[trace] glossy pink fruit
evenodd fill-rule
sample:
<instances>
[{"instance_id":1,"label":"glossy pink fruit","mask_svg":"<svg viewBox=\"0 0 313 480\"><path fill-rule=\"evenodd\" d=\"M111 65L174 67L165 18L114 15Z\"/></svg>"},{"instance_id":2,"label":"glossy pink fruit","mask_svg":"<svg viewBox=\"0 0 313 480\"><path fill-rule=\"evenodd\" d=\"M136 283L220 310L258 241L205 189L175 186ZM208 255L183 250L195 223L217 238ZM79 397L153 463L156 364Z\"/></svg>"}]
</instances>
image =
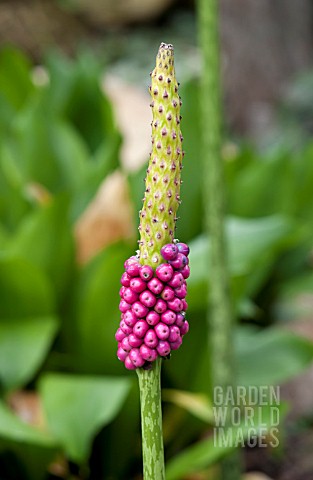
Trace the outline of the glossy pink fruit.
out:
<instances>
[{"instance_id":1,"label":"glossy pink fruit","mask_svg":"<svg viewBox=\"0 0 313 480\"><path fill-rule=\"evenodd\" d=\"M144 337L149 327L146 321L144 320L139 320L135 325L133 328L133 332L137 337L142 338Z\"/></svg>"},{"instance_id":2,"label":"glossy pink fruit","mask_svg":"<svg viewBox=\"0 0 313 480\"><path fill-rule=\"evenodd\" d=\"M123 293L123 298L127 303L132 304L137 301L139 297L138 293L135 293L132 289L128 287L124 287L125 289Z\"/></svg>"},{"instance_id":3,"label":"glossy pink fruit","mask_svg":"<svg viewBox=\"0 0 313 480\"><path fill-rule=\"evenodd\" d=\"M136 301L132 306L132 310L135 315L139 318L145 318L149 310L146 306L141 303L142 302Z\"/></svg>"},{"instance_id":4,"label":"glossy pink fruit","mask_svg":"<svg viewBox=\"0 0 313 480\"><path fill-rule=\"evenodd\" d=\"M136 367L131 360L129 356L128 354L124 362L125 367L129 370L135 370L136 368Z\"/></svg>"},{"instance_id":5,"label":"glossy pink fruit","mask_svg":"<svg viewBox=\"0 0 313 480\"><path fill-rule=\"evenodd\" d=\"M144 342L147 346L151 348L155 348L158 344L158 340L159 341L157 336L155 330L151 329L149 329L146 334L144 338Z\"/></svg>"},{"instance_id":6,"label":"glossy pink fruit","mask_svg":"<svg viewBox=\"0 0 313 480\"><path fill-rule=\"evenodd\" d=\"M148 283L147 285L153 294L158 295L161 293L164 287L164 285L162 281L161 281L157 278L152 278Z\"/></svg>"},{"instance_id":7,"label":"glossy pink fruit","mask_svg":"<svg viewBox=\"0 0 313 480\"><path fill-rule=\"evenodd\" d=\"M129 357L136 368L139 368L143 366L145 362L145 361L142 357L138 348L133 348L129 353Z\"/></svg>"},{"instance_id":8,"label":"glossy pink fruit","mask_svg":"<svg viewBox=\"0 0 313 480\"><path fill-rule=\"evenodd\" d=\"M126 287L129 287L130 285L130 280L131 278L125 271L122 275L121 280L121 284Z\"/></svg>"},{"instance_id":9,"label":"glossy pink fruit","mask_svg":"<svg viewBox=\"0 0 313 480\"><path fill-rule=\"evenodd\" d=\"M171 325L175 323L176 319L176 315L172 310L168 310L162 314L161 317L161 321L167 325Z\"/></svg>"},{"instance_id":10,"label":"glossy pink fruit","mask_svg":"<svg viewBox=\"0 0 313 480\"><path fill-rule=\"evenodd\" d=\"M157 313L161 314L164 313L167 309L167 302L166 302L162 299L158 299L155 306L154 305L154 309Z\"/></svg>"},{"instance_id":11,"label":"glossy pink fruit","mask_svg":"<svg viewBox=\"0 0 313 480\"><path fill-rule=\"evenodd\" d=\"M174 311L175 312L179 312L183 310L183 302L182 300L178 298L174 298L174 300L167 302L168 307L169 309Z\"/></svg>"},{"instance_id":12,"label":"glossy pink fruit","mask_svg":"<svg viewBox=\"0 0 313 480\"><path fill-rule=\"evenodd\" d=\"M139 298L141 303L147 307L150 308L154 307L154 304L155 306L157 300L155 296L151 291L147 290L145 290L145 291L141 293Z\"/></svg>"},{"instance_id":13,"label":"glossy pink fruit","mask_svg":"<svg viewBox=\"0 0 313 480\"><path fill-rule=\"evenodd\" d=\"M161 254L163 258L167 261L172 260L176 257L178 253L178 249L176 245L174 244L165 244L161 249Z\"/></svg>"},{"instance_id":14,"label":"glossy pink fruit","mask_svg":"<svg viewBox=\"0 0 313 480\"><path fill-rule=\"evenodd\" d=\"M173 288L177 288L183 285L184 281L184 277L183 276L180 272L175 272L171 280L168 283L169 286Z\"/></svg>"},{"instance_id":15,"label":"glossy pink fruit","mask_svg":"<svg viewBox=\"0 0 313 480\"><path fill-rule=\"evenodd\" d=\"M161 340L165 340L169 337L170 331L169 327L165 324L161 322L157 324L154 329L155 331L156 336Z\"/></svg>"},{"instance_id":16,"label":"glossy pink fruit","mask_svg":"<svg viewBox=\"0 0 313 480\"><path fill-rule=\"evenodd\" d=\"M144 344L140 347L140 353L142 357L144 360L152 362L155 361L158 355L156 350L149 347Z\"/></svg>"},{"instance_id":17,"label":"glossy pink fruit","mask_svg":"<svg viewBox=\"0 0 313 480\"><path fill-rule=\"evenodd\" d=\"M169 264L165 263L160 265L156 268L156 275L161 281L166 283L166 282L170 281L174 273L173 267Z\"/></svg>"},{"instance_id":18,"label":"glossy pink fruit","mask_svg":"<svg viewBox=\"0 0 313 480\"><path fill-rule=\"evenodd\" d=\"M159 314L155 311L151 311L147 314L146 318L146 322L151 326L155 326L160 320L160 314Z\"/></svg>"},{"instance_id":19,"label":"glossy pink fruit","mask_svg":"<svg viewBox=\"0 0 313 480\"><path fill-rule=\"evenodd\" d=\"M158 345L157 347L157 351L160 356L166 356L170 354L171 350L169 343L166 341L164 341L160 340Z\"/></svg>"},{"instance_id":20,"label":"glossy pink fruit","mask_svg":"<svg viewBox=\"0 0 313 480\"><path fill-rule=\"evenodd\" d=\"M131 308L131 305L123 299L122 298L119 304L119 310L123 313L124 313Z\"/></svg>"},{"instance_id":21,"label":"glossy pink fruit","mask_svg":"<svg viewBox=\"0 0 313 480\"><path fill-rule=\"evenodd\" d=\"M139 277L135 277L130 279L130 287L132 290L133 291L139 294L139 293L143 292L146 288L146 283Z\"/></svg>"},{"instance_id":22,"label":"glossy pink fruit","mask_svg":"<svg viewBox=\"0 0 313 480\"><path fill-rule=\"evenodd\" d=\"M131 333L128 337L128 342L131 347L136 348L141 346L143 342L143 340L144 339L140 338L133 333Z\"/></svg>"},{"instance_id":23,"label":"glossy pink fruit","mask_svg":"<svg viewBox=\"0 0 313 480\"><path fill-rule=\"evenodd\" d=\"M145 281L146 282L152 279L154 274L154 271L152 267L147 265L143 265L140 270L140 275L141 279Z\"/></svg>"},{"instance_id":24,"label":"glossy pink fruit","mask_svg":"<svg viewBox=\"0 0 313 480\"><path fill-rule=\"evenodd\" d=\"M176 244L177 248L178 248L178 252L184 254L182 255L188 256L190 251L189 246L185 243L180 242Z\"/></svg>"}]
</instances>

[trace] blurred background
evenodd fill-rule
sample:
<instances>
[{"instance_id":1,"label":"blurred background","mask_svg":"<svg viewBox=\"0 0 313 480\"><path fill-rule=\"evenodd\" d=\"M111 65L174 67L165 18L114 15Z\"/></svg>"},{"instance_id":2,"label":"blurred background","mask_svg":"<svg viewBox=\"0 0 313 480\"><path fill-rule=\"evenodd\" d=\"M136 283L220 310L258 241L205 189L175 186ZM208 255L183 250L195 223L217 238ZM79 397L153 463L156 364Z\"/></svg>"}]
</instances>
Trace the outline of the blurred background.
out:
<instances>
[{"instance_id":1,"label":"blurred background","mask_svg":"<svg viewBox=\"0 0 313 480\"><path fill-rule=\"evenodd\" d=\"M141 452L137 375L127 372L116 357L115 331L119 321L118 302L119 280L125 259L134 253L137 243L138 212L144 188L143 180L150 147L149 72L153 69L159 42L174 43L177 75L181 88L185 161L178 238L191 244L191 274L188 299L191 330L182 347L163 367L164 429L168 480L217 479L218 460L228 451L216 451L206 443L212 433L213 417L209 386L207 292L212 280L206 268L208 253L202 218L201 132L209 128L199 120L199 90L200 56L198 48L196 7L192 0L2 0L0 4L0 467L0 480L115 479L141 479ZM223 157L227 190L227 215L226 224L233 305L238 322L235 333L237 380L240 385L281 385L279 448L242 448L242 464L246 480L312 480L313 476L313 249L313 146L311 138L313 126L313 4L311 0L221 0L221 35L224 123Z\"/></svg>"}]
</instances>

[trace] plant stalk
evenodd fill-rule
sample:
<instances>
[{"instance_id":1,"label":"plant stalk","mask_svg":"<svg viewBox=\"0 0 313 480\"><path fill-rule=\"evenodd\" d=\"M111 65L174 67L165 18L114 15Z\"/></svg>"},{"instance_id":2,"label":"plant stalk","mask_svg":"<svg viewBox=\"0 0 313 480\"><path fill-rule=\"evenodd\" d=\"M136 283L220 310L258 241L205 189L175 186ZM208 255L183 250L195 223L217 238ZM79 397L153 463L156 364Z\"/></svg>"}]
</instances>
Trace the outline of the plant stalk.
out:
<instances>
[{"instance_id":1,"label":"plant stalk","mask_svg":"<svg viewBox=\"0 0 313 480\"><path fill-rule=\"evenodd\" d=\"M227 248L224 229L224 216L225 190L223 174L223 164L221 156L221 135L222 117L221 110L219 34L218 29L218 0L198 0L199 35L203 66L202 70L201 99L203 135L204 194L205 220L207 233L210 237L210 272L211 276L210 289L209 331L210 335L211 367L212 387L220 386L224 389L232 387L234 382L233 329L234 320L231 303L228 267L227 262ZM228 456L221 464L221 479L226 480L236 480L240 478L240 469L238 459L238 452L233 456Z\"/></svg>"},{"instance_id":2,"label":"plant stalk","mask_svg":"<svg viewBox=\"0 0 313 480\"><path fill-rule=\"evenodd\" d=\"M152 365L151 370L137 369L137 373L139 381L140 398L141 408L142 442L143 466L144 480L165 480L164 455L162 423L161 392L161 387L160 383L162 359L158 358Z\"/></svg>"}]
</instances>

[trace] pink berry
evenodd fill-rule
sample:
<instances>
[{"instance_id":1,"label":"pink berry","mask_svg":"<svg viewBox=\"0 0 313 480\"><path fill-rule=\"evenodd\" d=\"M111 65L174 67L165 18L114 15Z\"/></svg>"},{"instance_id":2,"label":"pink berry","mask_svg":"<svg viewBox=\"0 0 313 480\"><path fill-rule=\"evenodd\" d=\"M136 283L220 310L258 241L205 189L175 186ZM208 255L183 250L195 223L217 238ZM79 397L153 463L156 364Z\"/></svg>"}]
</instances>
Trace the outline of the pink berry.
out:
<instances>
[{"instance_id":1,"label":"pink berry","mask_svg":"<svg viewBox=\"0 0 313 480\"><path fill-rule=\"evenodd\" d=\"M117 351L117 356L120 361L124 362L128 354L127 353L127 352L120 347L119 347Z\"/></svg>"},{"instance_id":2,"label":"pink berry","mask_svg":"<svg viewBox=\"0 0 313 480\"><path fill-rule=\"evenodd\" d=\"M138 300L138 294L134 292L131 288L125 288L124 292L123 293L123 298L127 303L132 304Z\"/></svg>"},{"instance_id":3,"label":"pink berry","mask_svg":"<svg viewBox=\"0 0 313 480\"><path fill-rule=\"evenodd\" d=\"M161 314L164 313L167 309L167 303L162 299L158 299L154 307L154 309L157 313Z\"/></svg>"},{"instance_id":4,"label":"pink berry","mask_svg":"<svg viewBox=\"0 0 313 480\"><path fill-rule=\"evenodd\" d=\"M145 291L141 293L139 298L141 303L147 307L150 308L154 307L154 304L155 306L157 300L155 296L151 291L147 290L145 290Z\"/></svg>"},{"instance_id":5,"label":"pink berry","mask_svg":"<svg viewBox=\"0 0 313 480\"><path fill-rule=\"evenodd\" d=\"M142 302L136 301L132 306L132 310L135 315L139 318L145 318L149 310L146 306L141 303Z\"/></svg>"},{"instance_id":6,"label":"pink berry","mask_svg":"<svg viewBox=\"0 0 313 480\"><path fill-rule=\"evenodd\" d=\"M175 259L170 261L170 263L175 270L179 270L185 267L188 263L188 258L184 255L182 253L178 253Z\"/></svg>"},{"instance_id":7,"label":"pink berry","mask_svg":"<svg viewBox=\"0 0 313 480\"><path fill-rule=\"evenodd\" d=\"M126 273L131 277L138 277L139 275L140 269L140 265L137 263L132 263L126 267Z\"/></svg>"},{"instance_id":8,"label":"pink berry","mask_svg":"<svg viewBox=\"0 0 313 480\"><path fill-rule=\"evenodd\" d=\"M171 350L176 350L181 346L182 342L182 337L179 337L177 341L175 342L170 343Z\"/></svg>"},{"instance_id":9,"label":"pink berry","mask_svg":"<svg viewBox=\"0 0 313 480\"><path fill-rule=\"evenodd\" d=\"M157 324L154 329L157 337L161 340L165 340L169 337L170 331L169 326L161 322Z\"/></svg>"},{"instance_id":10,"label":"pink berry","mask_svg":"<svg viewBox=\"0 0 313 480\"><path fill-rule=\"evenodd\" d=\"M181 271L182 276L183 274L184 279L185 279L189 278L190 274L190 269L189 265L185 265Z\"/></svg>"},{"instance_id":11,"label":"pink berry","mask_svg":"<svg viewBox=\"0 0 313 480\"><path fill-rule=\"evenodd\" d=\"M152 362L156 360L157 356L157 352L156 350L149 347L144 344L140 347L140 353L141 355L144 360Z\"/></svg>"},{"instance_id":12,"label":"pink berry","mask_svg":"<svg viewBox=\"0 0 313 480\"><path fill-rule=\"evenodd\" d=\"M122 286L119 291L119 294L122 299L123 297L123 295L125 291L126 287L124 286Z\"/></svg>"},{"instance_id":13,"label":"pink berry","mask_svg":"<svg viewBox=\"0 0 313 480\"><path fill-rule=\"evenodd\" d=\"M147 314L146 318L146 321L149 325L154 326L160 321L160 315L155 311L151 311Z\"/></svg>"},{"instance_id":14,"label":"pink berry","mask_svg":"<svg viewBox=\"0 0 313 480\"><path fill-rule=\"evenodd\" d=\"M123 319L127 326L128 325L129 327L133 327L137 321L138 320L135 314L130 310L127 310L123 315Z\"/></svg>"},{"instance_id":15,"label":"pink berry","mask_svg":"<svg viewBox=\"0 0 313 480\"><path fill-rule=\"evenodd\" d=\"M143 280L146 282L152 279L154 274L154 271L152 267L147 265L143 265L140 270L140 273L139 273L142 280Z\"/></svg>"},{"instance_id":16,"label":"pink berry","mask_svg":"<svg viewBox=\"0 0 313 480\"><path fill-rule=\"evenodd\" d=\"M168 329L170 330L168 340L171 344L171 342L176 342L179 338L181 336L181 332L178 326L174 325L173 325Z\"/></svg>"},{"instance_id":17,"label":"pink berry","mask_svg":"<svg viewBox=\"0 0 313 480\"><path fill-rule=\"evenodd\" d=\"M188 304L186 300L184 299L180 300L182 301L183 306L182 310L185 311L188 309Z\"/></svg>"},{"instance_id":18,"label":"pink berry","mask_svg":"<svg viewBox=\"0 0 313 480\"><path fill-rule=\"evenodd\" d=\"M177 248L178 248L178 252L184 254L182 255L188 256L190 251L189 246L187 244L179 242L179 243L176 244Z\"/></svg>"},{"instance_id":19,"label":"pink berry","mask_svg":"<svg viewBox=\"0 0 313 480\"><path fill-rule=\"evenodd\" d=\"M174 300L167 302L168 307L169 309L174 311L175 312L179 312L183 310L183 301L178 298L175 298Z\"/></svg>"},{"instance_id":20,"label":"pink berry","mask_svg":"<svg viewBox=\"0 0 313 480\"><path fill-rule=\"evenodd\" d=\"M185 322L183 324L180 328L180 332L182 336L186 334L187 332L188 334L189 328L189 324L187 320L185 320Z\"/></svg>"},{"instance_id":21,"label":"pink berry","mask_svg":"<svg viewBox=\"0 0 313 480\"><path fill-rule=\"evenodd\" d=\"M166 282L170 281L172 277L174 272L173 267L169 264L165 263L160 265L156 268L156 275L162 282Z\"/></svg>"},{"instance_id":22,"label":"pink berry","mask_svg":"<svg viewBox=\"0 0 313 480\"><path fill-rule=\"evenodd\" d=\"M133 333L131 333L128 337L128 342L131 347L136 348L141 346L144 340L138 337Z\"/></svg>"},{"instance_id":23,"label":"pink berry","mask_svg":"<svg viewBox=\"0 0 313 480\"><path fill-rule=\"evenodd\" d=\"M174 299L175 295L174 291L171 287L167 286L165 286L161 294L161 297L166 301L170 301Z\"/></svg>"},{"instance_id":24,"label":"pink berry","mask_svg":"<svg viewBox=\"0 0 313 480\"><path fill-rule=\"evenodd\" d=\"M131 346L129 344L128 337L125 337L121 342L121 348L127 352L129 352L131 350Z\"/></svg>"},{"instance_id":25,"label":"pink berry","mask_svg":"<svg viewBox=\"0 0 313 480\"><path fill-rule=\"evenodd\" d=\"M182 285L182 286L175 289L175 296L181 299L185 298L187 294L187 288L185 284Z\"/></svg>"},{"instance_id":26,"label":"pink berry","mask_svg":"<svg viewBox=\"0 0 313 480\"><path fill-rule=\"evenodd\" d=\"M157 278L152 278L148 283L147 285L150 290L156 295L159 295L162 291L164 287L163 283Z\"/></svg>"},{"instance_id":27,"label":"pink berry","mask_svg":"<svg viewBox=\"0 0 313 480\"><path fill-rule=\"evenodd\" d=\"M125 271L122 275L121 280L121 284L125 287L129 287L130 285L130 278L131 278Z\"/></svg>"},{"instance_id":28,"label":"pink berry","mask_svg":"<svg viewBox=\"0 0 313 480\"><path fill-rule=\"evenodd\" d=\"M169 286L173 288L177 288L183 285L184 281L184 278L180 272L175 272L171 280L168 283Z\"/></svg>"},{"instance_id":29,"label":"pink berry","mask_svg":"<svg viewBox=\"0 0 313 480\"><path fill-rule=\"evenodd\" d=\"M145 362L145 361L140 354L140 352L138 348L134 348L130 351L129 356L129 357L136 368L139 368L143 366Z\"/></svg>"},{"instance_id":30,"label":"pink berry","mask_svg":"<svg viewBox=\"0 0 313 480\"><path fill-rule=\"evenodd\" d=\"M131 257L127 259L124 263L124 269L126 270L128 266L134 264L138 264L139 262L137 257L135 256L131 256Z\"/></svg>"},{"instance_id":31,"label":"pink berry","mask_svg":"<svg viewBox=\"0 0 313 480\"><path fill-rule=\"evenodd\" d=\"M139 277L135 277L130 280L130 287L134 292L139 294L139 293L143 292L146 288L146 283Z\"/></svg>"},{"instance_id":32,"label":"pink berry","mask_svg":"<svg viewBox=\"0 0 313 480\"><path fill-rule=\"evenodd\" d=\"M179 313L177 313L176 320L175 324L179 327L181 327L183 324L185 320L185 316L183 314Z\"/></svg>"},{"instance_id":33,"label":"pink berry","mask_svg":"<svg viewBox=\"0 0 313 480\"><path fill-rule=\"evenodd\" d=\"M115 339L119 342L121 342L126 336L126 335L121 328L118 328L115 334Z\"/></svg>"},{"instance_id":34,"label":"pink berry","mask_svg":"<svg viewBox=\"0 0 313 480\"><path fill-rule=\"evenodd\" d=\"M128 334L132 333L132 328L127 325L123 319L120 323L120 327L123 332L127 335L130 335Z\"/></svg>"},{"instance_id":35,"label":"pink berry","mask_svg":"<svg viewBox=\"0 0 313 480\"><path fill-rule=\"evenodd\" d=\"M131 308L131 305L123 299L122 299L119 304L119 310L123 313L124 313Z\"/></svg>"},{"instance_id":36,"label":"pink berry","mask_svg":"<svg viewBox=\"0 0 313 480\"><path fill-rule=\"evenodd\" d=\"M125 367L129 370L135 370L136 368L132 361L131 360L129 356L128 354L124 362Z\"/></svg>"},{"instance_id":37,"label":"pink berry","mask_svg":"<svg viewBox=\"0 0 313 480\"><path fill-rule=\"evenodd\" d=\"M133 332L137 337L142 338L144 337L149 327L146 321L144 320L139 320L135 325L133 329Z\"/></svg>"},{"instance_id":38,"label":"pink berry","mask_svg":"<svg viewBox=\"0 0 313 480\"><path fill-rule=\"evenodd\" d=\"M166 356L170 354L171 349L169 343L166 341L164 341L160 340L158 345L157 347L157 351L160 356Z\"/></svg>"},{"instance_id":39,"label":"pink berry","mask_svg":"<svg viewBox=\"0 0 313 480\"><path fill-rule=\"evenodd\" d=\"M162 314L161 317L161 321L167 325L171 325L175 323L176 319L176 315L172 310L168 310Z\"/></svg>"},{"instance_id":40,"label":"pink berry","mask_svg":"<svg viewBox=\"0 0 313 480\"><path fill-rule=\"evenodd\" d=\"M167 261L175 259L178 253L178 249L176 245L174 244L165 244L161 249L161 254L163 258Z\"/></svg>"},{"instance_id":41,"label":"pink berry","mask_svg":"<svg viewBox=\"0 0 313 480\"><path fill-rule=\"evenodd\" d=\"M158 339L155 331L151 329L149 329L146 334L144 339L144 343L149 347L151 348L155 348L158 344Z\"/></svg>"}]
</instances>

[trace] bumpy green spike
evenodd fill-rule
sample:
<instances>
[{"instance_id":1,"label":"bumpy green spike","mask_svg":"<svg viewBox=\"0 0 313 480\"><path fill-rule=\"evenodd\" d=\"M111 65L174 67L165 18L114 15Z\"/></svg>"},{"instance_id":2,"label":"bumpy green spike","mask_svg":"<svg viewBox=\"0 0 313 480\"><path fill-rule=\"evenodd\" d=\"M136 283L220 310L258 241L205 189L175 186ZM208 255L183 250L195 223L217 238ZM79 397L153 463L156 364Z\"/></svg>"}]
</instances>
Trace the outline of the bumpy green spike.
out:
<instances>
[{"instance_id":1,"label":"bumpy green spike","mask_svg":"<svg viewBox=\"0 0 313 480\"><path fill-rule=\"evenodd\" d=\"M178 84L175 77L174 62L174 50L172 45L161 43L156 60L156 66L151 75L152 81L150 89L152 100L151 105L153 114L152 129L152 149L146 179L146 188L143 203L143 207L140 213L140 239L139 243L140 249L140 259L141 263L150 265L155 268L162 262L160 251L162 246L173 241L174 236L177 211L180 203L180 191L182 160L184 152L182 150L182 137L180 127L181 118L180 113L181 102L178 92Z\"/></svg>"}]
</instances>

